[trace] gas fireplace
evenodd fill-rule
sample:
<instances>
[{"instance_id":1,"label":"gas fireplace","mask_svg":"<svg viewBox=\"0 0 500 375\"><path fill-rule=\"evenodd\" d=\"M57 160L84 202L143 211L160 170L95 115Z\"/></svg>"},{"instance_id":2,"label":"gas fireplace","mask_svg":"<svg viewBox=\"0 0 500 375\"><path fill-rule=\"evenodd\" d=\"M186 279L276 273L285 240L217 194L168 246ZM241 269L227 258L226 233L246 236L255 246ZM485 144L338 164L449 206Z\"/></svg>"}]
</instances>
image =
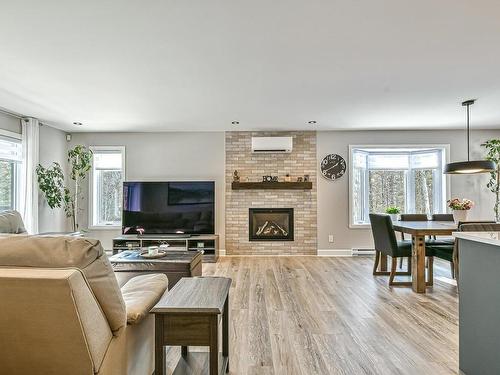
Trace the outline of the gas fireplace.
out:
<instances>
[{"instance_id":1,"label":"gas fireplace","mask_svg":"<svg viewBox=\"0 0 500 375\"><path fill-rule=\"evenodd\" d=\"M249 241L294 241L294 225L293 208L249 208Z\"/></svg>"}]
</instances>

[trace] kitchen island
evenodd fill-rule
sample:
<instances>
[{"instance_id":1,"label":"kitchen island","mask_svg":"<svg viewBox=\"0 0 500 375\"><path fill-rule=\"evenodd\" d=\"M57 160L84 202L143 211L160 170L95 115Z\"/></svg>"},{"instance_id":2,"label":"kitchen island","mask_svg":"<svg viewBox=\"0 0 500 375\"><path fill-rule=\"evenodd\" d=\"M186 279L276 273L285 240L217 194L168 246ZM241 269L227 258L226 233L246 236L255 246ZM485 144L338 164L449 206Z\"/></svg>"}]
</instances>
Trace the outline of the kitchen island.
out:
<instances>
[{"instance_id":1,"label":"kitchen island","mask_svg":"<svg viewBox=\"0 0 500 375\"><path fill-rule=\"evenodd\" d=\"M500 232L453 232L458 242L459 256L459 363L461 374L471 375L478 374L487 375L500 374Z\"/></svg>"}]
</instances>

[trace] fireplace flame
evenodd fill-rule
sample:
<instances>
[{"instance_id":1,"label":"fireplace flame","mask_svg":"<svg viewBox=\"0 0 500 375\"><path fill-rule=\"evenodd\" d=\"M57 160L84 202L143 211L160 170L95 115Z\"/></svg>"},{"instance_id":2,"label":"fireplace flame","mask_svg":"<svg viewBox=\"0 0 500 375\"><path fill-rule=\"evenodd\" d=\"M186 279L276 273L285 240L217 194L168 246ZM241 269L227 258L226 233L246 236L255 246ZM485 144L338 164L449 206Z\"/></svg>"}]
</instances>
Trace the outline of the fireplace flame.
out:
<instances>
[{"instance_id":1,"label":"fireplace flame","mask_svg":"<svg viewBox=\"0 0 500 375\"><path fill-rule=\"evenodd\" d=\"M273 221L266 221L262 226L258 227L258 229L256 233L257 236L275 236L279 235L286 236L288 235L288 232L282 227L275 222Z\"/></svg>"}]
</instances>

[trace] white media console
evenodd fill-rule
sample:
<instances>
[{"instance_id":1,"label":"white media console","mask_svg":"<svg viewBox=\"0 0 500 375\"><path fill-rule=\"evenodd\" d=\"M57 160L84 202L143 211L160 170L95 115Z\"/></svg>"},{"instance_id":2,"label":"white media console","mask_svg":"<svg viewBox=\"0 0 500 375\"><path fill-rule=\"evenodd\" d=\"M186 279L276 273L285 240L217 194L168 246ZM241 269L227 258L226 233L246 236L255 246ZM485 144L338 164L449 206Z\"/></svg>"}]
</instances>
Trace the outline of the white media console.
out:
<instances>
[{"instance_id":1,"label":"white media console","mask_svg":"<svg viewBox=\"0 0 500 375\"><path fill-rule=\"evenodd\" d=\"M216 262L219 255L219 235L199 235L183 238L184 237L149 236L123 235L113 239L113 254L117 254L121 251L147 247L150 246L169 245L168 249L178 251L196 251L203 250L203 262Z\"/></svg>"}]
</instances>

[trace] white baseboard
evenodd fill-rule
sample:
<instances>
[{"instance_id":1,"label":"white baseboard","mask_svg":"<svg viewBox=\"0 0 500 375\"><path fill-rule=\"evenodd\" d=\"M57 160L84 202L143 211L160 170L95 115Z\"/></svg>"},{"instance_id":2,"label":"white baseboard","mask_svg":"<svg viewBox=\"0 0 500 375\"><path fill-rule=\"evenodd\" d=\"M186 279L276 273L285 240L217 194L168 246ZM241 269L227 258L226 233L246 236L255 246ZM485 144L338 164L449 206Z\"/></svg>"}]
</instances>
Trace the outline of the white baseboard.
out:
<instances>
[{"instance_id":1,"label":"white baseboard","mask_svg":"<svg viewBox=\"0 0 500 375\"><path fill-rule=\"evenodd\" d=\"M230 254L232 255L226 254L225 257L234 257L238 258L247 257L255 257L259 258L268 257L272 258L281 257L316 257L317 255L294 254Z\"/></svg>"},{"instance_id":2,"label":"white baseboard","mask_svg":"<svg viewBox=\"0 0 500 375\"><path fill-rule=\"evenodd\" d=\"M437 276L433 278L436 280L438 280L445 283L450 285L457 286L457 281L453 279L446 277Z\"/></svg>"},{"instance_id":3,"label":"white baseboard","mask_svg":"<svg viewBox=\"0 0 500 375\"><path fill-rule=\"evenodd\" d=\"M352 255L355 256L370 256L375 255L375 250L372 248L354 248L356 249L352 249Z\"/></svg>"},{"instance_id":4,"label":"white baseboard","mask_svg":"<svg viewBox=\"0 0 500 375\"><path fill-rule=\"evenodd\" d=\"M351 257L355 255L369 255L374 254L374 250L363 249L359 249L357 253L353 254L353 249L317 249L317 256L328 257ZM310 256L312 255L278 254L267 254L263 255L257 254L242 255L244 254L232 255L227 255L225 249L219 249L219 256L224 256L247 257L274 257L305 256Z\"/></svg>"},{"instance_id":5,"label":"white baseboard","mask_svg":"<svg viewBox=\"0 0 500 375\"><path fill-rule=\"evenodd\" d=\"M352 250L350 249L318 249L317 254L319 256L323 256L342 257L351 257L352 255Z\"/></svg>"}]
</instances>

